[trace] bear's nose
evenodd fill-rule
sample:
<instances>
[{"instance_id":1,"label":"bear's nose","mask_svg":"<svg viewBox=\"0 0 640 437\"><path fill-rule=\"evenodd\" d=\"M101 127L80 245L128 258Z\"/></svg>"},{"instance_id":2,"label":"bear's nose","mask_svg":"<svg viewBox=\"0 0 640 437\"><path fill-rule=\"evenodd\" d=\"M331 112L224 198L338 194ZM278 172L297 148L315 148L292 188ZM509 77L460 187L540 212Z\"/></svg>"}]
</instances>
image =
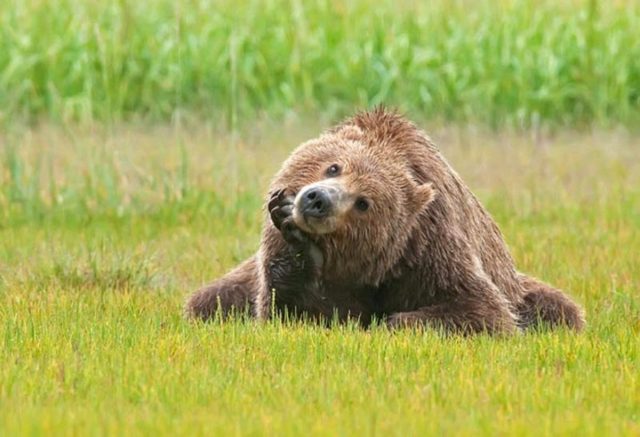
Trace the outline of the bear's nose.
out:
<instances>
[{"instance_id":1,"label":"bear's nose","mask_svg":"<svg viewBox=\"0 0 640 437\"><path fill-rule=\"evenodd\" d=\"M313 187L302 193L301 211L305 216L309 216L317 218L323 218L329 215L331 208L331 199L328 191L320 187Z\"/></svg>"}]
</instances>

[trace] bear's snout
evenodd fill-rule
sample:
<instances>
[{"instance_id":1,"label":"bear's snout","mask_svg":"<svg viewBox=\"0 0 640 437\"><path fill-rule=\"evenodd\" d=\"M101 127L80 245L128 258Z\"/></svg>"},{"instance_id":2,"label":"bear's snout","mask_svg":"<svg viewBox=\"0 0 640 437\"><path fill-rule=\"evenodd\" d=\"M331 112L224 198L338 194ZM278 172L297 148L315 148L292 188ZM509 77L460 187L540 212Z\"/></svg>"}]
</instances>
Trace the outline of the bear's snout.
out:
<instances>
[{"instance_id":1,"label":"bear's snout","mask_svg":"<svg viewBox=\"0 0 640 437\"><path fill-rule=\"evenodd\" d=\"M332 210L333 204L331 196L328 190L320 186L316 186L314 187L310 187L301 193L300 211L304 216L318 218L324 218L328 216Z\"/></svg>"},{"instance_id":2,"label":"bear's snout","mask_svg":"<svg viewBox=\"0 0 640 437\"><path fill-rule=\"evenodd\" d=\"M297 195L294 201L293 216L294 221L300 228L309 233L319 235L334 232L341 224L353 202L350 195L346 192L341 182L335 179L325 180L303 187Z\"/></svg>"}]
</instances>

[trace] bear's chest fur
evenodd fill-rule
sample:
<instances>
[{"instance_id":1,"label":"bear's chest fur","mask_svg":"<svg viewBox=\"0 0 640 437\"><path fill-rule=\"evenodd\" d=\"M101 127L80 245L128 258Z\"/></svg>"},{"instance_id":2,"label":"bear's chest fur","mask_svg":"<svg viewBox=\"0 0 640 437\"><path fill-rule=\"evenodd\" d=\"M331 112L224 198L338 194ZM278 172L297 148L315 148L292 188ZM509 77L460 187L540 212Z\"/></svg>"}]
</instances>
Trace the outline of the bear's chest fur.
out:
<instances>
[{"instance_id":1,"label":"bear's chest fur","mask_svg":"<svg viewBox=\"0 0 640 437\"><path fill-rule=\"evenodd\" d=\"M285 312L291 316L316 319L323 319L327 324L336 319L341 322L349 320L354 320L364 326L368 326L373 316L377 312L376 287L359 284L353 281L345 280L334 280L324 277L321 272L310 257L285 251L270 261L268 268L268 286L274 298L272 311Z\"/></svg>"}]
</instances>

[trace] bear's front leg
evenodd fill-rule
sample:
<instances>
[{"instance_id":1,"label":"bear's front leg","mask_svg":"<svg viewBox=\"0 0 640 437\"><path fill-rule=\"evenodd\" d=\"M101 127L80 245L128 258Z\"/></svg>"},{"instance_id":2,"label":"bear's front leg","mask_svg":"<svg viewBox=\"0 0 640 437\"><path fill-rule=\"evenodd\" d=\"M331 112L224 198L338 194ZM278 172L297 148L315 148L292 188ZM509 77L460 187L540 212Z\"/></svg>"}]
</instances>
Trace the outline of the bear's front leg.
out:
<instances>
[{"instance_id":1,"label":"bear's front leg","mask_svg":"<svg viewBox=\"0 0 640 437\"><path fill-rule=\"evenodd\" d=\"M279 230L286 244L286 248L271 258L266 266L268 291L273 294L276 309L298 316L303 314L314 317L321 315L330 317L333 310L331 302L326 298L321 278L321 273L323 258L321 251L305 232L299 229L293 220L293 202L295 197L286 190L278 190L272 194L267 206L274 227Z\"/></svg>"},{"instance_id":2,"label":"bear's front leg","mask_svg":"<svg viewBox=\"0 0 640 437\"><path fill-rule=\"evenodd\" d=\"M206 320L213 318L217 313L224 318L234 314L252 314L254 302L259 289L257 257L252 256L222 277L212 283L207 285L190 295L185 304L184 311L187 318Z\"/></svg>"}]
</instances>

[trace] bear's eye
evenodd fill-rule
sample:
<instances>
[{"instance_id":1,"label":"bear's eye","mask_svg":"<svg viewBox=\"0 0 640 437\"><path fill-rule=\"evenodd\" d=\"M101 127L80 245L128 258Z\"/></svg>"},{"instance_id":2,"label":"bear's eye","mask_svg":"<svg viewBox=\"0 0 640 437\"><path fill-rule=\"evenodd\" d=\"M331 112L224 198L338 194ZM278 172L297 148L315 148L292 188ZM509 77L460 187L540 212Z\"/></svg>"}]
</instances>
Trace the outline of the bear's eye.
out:
<instances>
[{"instance_id":1,"label":"bear's eye","mask_svg":"<svg viewBox=\"0 0 640 437\"><path fill-rule=\"evenodd\" d=\"M341 170L340 166L337 164L332 164L327 170L326 172L327 176L334 177L339 175Z\"/></svg>"},{"instance_id":2,"label":"bear's eye","mask_svg":"<svg viewBox=\"0 0 640 437\"><path fill-rule=\"evenodd\" d=\"M369 208L369 203L365 198L361 197L357 199L355 203L355 207L359 210L364 212L365 211Z\"/></svg>"}]
</instances>

